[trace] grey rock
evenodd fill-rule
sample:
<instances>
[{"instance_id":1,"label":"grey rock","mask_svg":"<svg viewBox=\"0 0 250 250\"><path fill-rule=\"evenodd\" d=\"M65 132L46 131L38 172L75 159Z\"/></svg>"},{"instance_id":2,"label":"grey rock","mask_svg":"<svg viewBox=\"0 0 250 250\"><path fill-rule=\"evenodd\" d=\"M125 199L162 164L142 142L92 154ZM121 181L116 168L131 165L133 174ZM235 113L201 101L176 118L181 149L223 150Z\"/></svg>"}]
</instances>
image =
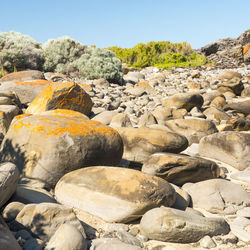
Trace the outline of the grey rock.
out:
<instances>
[{"instance_id":1,"label":"grey rock","mask_svg":"<svg viewBox=\"0 0 250 250\"><path fill-rule=\"evenodd\" d=\"M237 217L230 223L230 227L233 234L239 238L241 240L247 243L250 243L250 230L249 232L250 224L250 220L246 218L242 217Z\"/></svg>"}]
</instances>

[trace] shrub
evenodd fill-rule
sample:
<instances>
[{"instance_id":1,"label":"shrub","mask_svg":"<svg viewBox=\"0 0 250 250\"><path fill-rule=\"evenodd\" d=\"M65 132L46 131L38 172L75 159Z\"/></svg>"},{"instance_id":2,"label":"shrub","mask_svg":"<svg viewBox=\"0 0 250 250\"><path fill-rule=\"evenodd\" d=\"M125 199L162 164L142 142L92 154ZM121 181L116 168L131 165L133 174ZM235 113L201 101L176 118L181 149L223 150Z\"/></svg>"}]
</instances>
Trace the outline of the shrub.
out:
<instances>
[{"instance_id":1,"label":"shrub","mask_svg":"<svg viewBox=\"0 0 250 250\"><path fill-rule=\"evenodd\" d=\"M42 69L43 60L42 53L41 44L40 44L28 36L20 33L11 31L12 32L6 32L0 33L0 67L1 67L9 72L13 72L15 67L17 70L30 69Z\"/></svg>"},{"instance_id":2,"label":"shrub","mask_svg":"<svg viewBox=\"0 0 250 250\"><path fill-rule=\"evenodd\" d=\"M109 50L91 47L88 47L87 51L77 60L71 64L74 69L75 67L77 76L82 77L89 79L94 79L103 78L109 81L116 83L122 83L122 68L121 61L116 57L114 53Z\"/></svg>"},{"instance_id":3,"label":"shrub","mask_svg":"<svg viewBox=\"0 0 250 250\"><path fill-rule=\"evenodd\" d=\"M132 48L126 49L128 48L123 49L118 47L109 47L108 49L114 52L117 57L124 63L126 63L129 67L142 68L149 66L155 66L162 69L168 69L174 66L185 67L201 66L207 63L206 57L196 54L189 44L185 42L181 43L171 43L167 41L161 41L159 42L150 42L146 44L140 43Z\"/></svg>"},{"instance_id":4,"label":"shrub","mask_svg":"<svg viewBox=\"0 0 250 250\"><path fill-rule=\"evenodd\" d=\"M60 37L62 38L48 40L43 46L43 53L45 61L43 67L45 71L49 71L61 73L67 73L70 62L71 63L77 59L83 54L84 54L87 47L80 43L68 37Z\"/></svg>"}]
</instances>

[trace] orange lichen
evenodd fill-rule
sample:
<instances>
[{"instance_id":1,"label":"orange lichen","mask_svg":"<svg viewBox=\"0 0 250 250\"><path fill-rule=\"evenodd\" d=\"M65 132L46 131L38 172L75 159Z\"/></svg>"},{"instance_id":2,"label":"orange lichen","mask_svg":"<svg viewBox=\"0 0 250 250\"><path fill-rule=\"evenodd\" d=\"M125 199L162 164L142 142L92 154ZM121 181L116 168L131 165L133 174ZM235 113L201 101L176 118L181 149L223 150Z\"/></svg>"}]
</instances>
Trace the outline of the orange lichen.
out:
<instances>
[{"instance_id":1,"label":"orange lichen","mask_svg":"<svg viewBox=\"0 0 250 250\"><path fill-rule=\"evenodd\" d=\"M44 76L42 72L35 70L26 70L28 71L24 71L14 72L6 75L1 78L1 81L21 81L29 79L44 79Z\"/></svg>"},{"instance_id":2,"label":"orange lichen","mask_svg":"<svg viewBox=\"0 0 250 250\"><path fill-rule=\"evenodd\" d=\"M250 43L249 43L245 45L243 51L243 55L247 54L250 49Z\"/></svg>"},{"instance_id":3,"label":"orange lichen","mask_svg":"<svg viewBox=\"0 0 250 250\"><path fill-rule=\"evenodd\" d=\"M136 83L136 86L140 86L151 87L148 82L140 82Z\"/></svg>"},{"instance_id":4,"label":"orange lichen","mask_svg":"<svg viewBox=\"0 0 250 250\"><path fill-rule=\"evenodd\" d=\"M92 91L93 88L92 87L90 84L86 84L80 83L79 85L84 89L89 89L87 90Z\"/></svg>"},{"instance_id":5,"label":"orange lichen","mask_svg":"<svg viewBox=\"0 0 250 250\"><path fill-rule=\"evenodd\" d=\"M11 130L15 130L21 132L22 130L26 130L30 133L41 134L46 137L53 136L61 136L67 133L73 135L80 135L84 136L91 135L114 135L118 136L119 135L117 131L96 121L88 120L78 116L74 117L62 116L63 115L56 116L36 115L32 115L32 116L20 118L15 120L10 129Z\"/></svg>"},{"instance_id":6,"label":"orange lichen","mask_svg":"<svg viewBox=\"0 0 250 250\"><path fill-rule=\"evenodd\" d=\"M79 117L84 118L85 116L85 115L79 112L71 110L65 109L55 109L57 110L53 110L47 111L41 114L44 115L54 116L75 117Z\"/></svg>"},{"instance_id":7,"label":"orange lichen","mask_svg":"<svg viewBox=\"0 0 250 250\"><path fill-rule=\"evenodd\" d=\"M25 85L38 86L42 86L47 85L52 83L52 82L45 80L31 80L29 81L15 81L14 83L18 85Z\"/></svg>"}]
</instances>

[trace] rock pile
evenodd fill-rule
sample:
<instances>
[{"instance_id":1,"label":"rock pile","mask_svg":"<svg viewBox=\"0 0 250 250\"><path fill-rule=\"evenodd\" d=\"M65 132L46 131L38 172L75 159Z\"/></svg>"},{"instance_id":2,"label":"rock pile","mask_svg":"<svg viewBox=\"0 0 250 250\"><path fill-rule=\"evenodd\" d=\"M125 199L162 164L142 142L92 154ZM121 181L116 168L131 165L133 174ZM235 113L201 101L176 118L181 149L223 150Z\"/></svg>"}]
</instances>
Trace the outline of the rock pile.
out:
<instances>
[{"instance_id":1,"label":"rock pile","mask_svg":"<svg viewBox=\"0 0 250 250\"><path fill-rule=\"evenodd\" d=\"M246 249L250 242L250 105L250 69L248 65L230 70L226 70L216 67L193 69L177 69L161 71L155 68L147 68L137 72L128 72L124 77L124 85L118 85L103 79L88 81L77 79L70 81L65 75L35 71L29 71L13 73L0 80L0 136L1 140L0 155L0 205L1 209L0 226L0 249L60 249L71 250L132 249L136 250L177 249ZM239 39L245 44L248 40L247 33Z\"/></svg>"}]
</instances>

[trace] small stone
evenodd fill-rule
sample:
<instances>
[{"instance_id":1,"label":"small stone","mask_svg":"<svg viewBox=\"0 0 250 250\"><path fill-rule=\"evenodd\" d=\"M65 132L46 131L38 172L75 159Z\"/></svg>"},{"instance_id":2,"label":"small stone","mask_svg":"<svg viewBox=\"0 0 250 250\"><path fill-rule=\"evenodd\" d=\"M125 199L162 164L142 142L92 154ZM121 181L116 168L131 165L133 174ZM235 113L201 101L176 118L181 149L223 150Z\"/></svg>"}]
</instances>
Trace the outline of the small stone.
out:
<instances>
[{"instance_id":1,"label":"small stone","mask_svg":"<svg viewBox=\"0 0 250 250\"><path fill-rule=\"evenodd\" d=\"M203 237L200 241L200 246L206 248L210 249L215 247L217 246L215 242L210 236L207 235Z\"/></svg>"}]
</instances>

